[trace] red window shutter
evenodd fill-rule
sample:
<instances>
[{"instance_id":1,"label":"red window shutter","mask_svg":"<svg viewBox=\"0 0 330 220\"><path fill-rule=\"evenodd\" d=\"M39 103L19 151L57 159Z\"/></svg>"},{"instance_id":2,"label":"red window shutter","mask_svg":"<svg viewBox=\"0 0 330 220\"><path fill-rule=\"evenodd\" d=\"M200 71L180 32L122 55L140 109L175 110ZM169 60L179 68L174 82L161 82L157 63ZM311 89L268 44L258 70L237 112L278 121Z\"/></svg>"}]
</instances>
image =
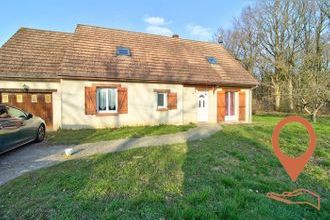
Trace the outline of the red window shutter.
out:
<instances>
[{"instance_id":1,"label":"red window shutter","mask_svg":"<svg viewBox=\"0 0 330 220\"><path fill-rule=\"evenodd\" d=\"M226 110L226 104L225 91L221 91L217 93L217 121L220 122L224 121Z\"/></svg>"},{"instance_id":2,"label":"red window shutter","mask_svg":"<svg viewBox=\"0 0 330 220\"><path fill-rule=\"evenodd\" d=\"M128 101L127 88L121 87L119 88L118 89L118 113L121 114L127 114L128 112Z\"/></svg>"},{"instance_id":3,"label":"red window shutter","mask_svg":"<svg viewBox=\"0 0 330 220\"><path fill-rule=\"evenodd\" d=\"M173 109L177 109L177 93L173 93L169 92L167 95L168 107L169 110Z\"/></svg>"},{"instance_id":4,"label":"red window shutter","mask_svg":"<svg viewBox=\"0 0 330 220\"><path fill-rule=\"evenodd\" d=\"M96 113L96 87L85 87L85 114L88 115L95 115Z\"/></svg>"},{"instance_id":5,"label":"red window shutter","mask_svg":"<svg viewBox=\"0 0 330 220\"><path fill-rule=\"evenodd\" d=\"M246 109L246 96L244 91L241 91L239 94L239 120L241 121L245 121Z\"/></svg>"}]
</instances>

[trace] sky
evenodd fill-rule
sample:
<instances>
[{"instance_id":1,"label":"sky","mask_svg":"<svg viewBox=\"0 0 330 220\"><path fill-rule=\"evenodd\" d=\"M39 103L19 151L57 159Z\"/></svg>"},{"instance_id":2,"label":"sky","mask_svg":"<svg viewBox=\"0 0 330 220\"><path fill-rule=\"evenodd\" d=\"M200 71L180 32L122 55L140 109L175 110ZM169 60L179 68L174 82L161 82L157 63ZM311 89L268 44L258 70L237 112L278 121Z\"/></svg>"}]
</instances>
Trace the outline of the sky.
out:
<instances>
[{"instance_id":1,"label":"sky","mask_svg":"<svg viewBox=\"0 0 330 220\"><path fill-rule=\"evenodd\" d=\"M97 1L87 0L51 0L33 0L1 0L0 5L0 45L2 45L21 27L26 27L67 32L73 32L77 23L112 28L166 35L178 34L183 38L206 41L212 40L214 34L220 26L224 28L230 28L232 23L233 18L239 16L243 8L249 5L253 4L253 0L189 0L178 0L174 1L156 0L138 0L134 1L124 0L109 1L101 0Z\"/></svg>"}]
</instances>

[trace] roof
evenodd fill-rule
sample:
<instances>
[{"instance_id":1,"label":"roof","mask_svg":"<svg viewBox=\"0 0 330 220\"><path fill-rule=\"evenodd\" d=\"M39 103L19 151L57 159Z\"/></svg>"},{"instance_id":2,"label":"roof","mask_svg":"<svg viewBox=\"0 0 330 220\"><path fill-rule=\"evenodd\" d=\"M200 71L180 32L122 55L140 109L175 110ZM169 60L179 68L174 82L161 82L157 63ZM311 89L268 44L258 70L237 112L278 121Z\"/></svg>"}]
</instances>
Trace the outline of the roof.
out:
<instances>
[{"instance_id":1,"label":"roof","mask_svg":"<svg viewBox=\"0 0 330 220\"><path fill-rule=\"evenodd\" d=\"M2 73L15 74L19 73L27 76L31 76L85 79L102 79L132 81L157 82L187 84L212 85L228 85L255 86L257 82L250 73L245 70L240 63L233 58L221 45L214 43L189 40L136 32L120 30L84 25L77 25L74 34L21 28L0 50L0 77ZM118 46L128 47L131 51L131 56L116 56L116 50ZM215 56L219 64L210 64L205 57Z\"/></svg>"},{"instance_id":2,"label":"roof","mask_svg":"<svg viewBox=\"0 0 330 220\"><path fill-rule=\"evenodd\" d=\"M21 77L28 78L58 78L57 73L59 72L60 65L72 34L68 33L31 29L25 28L20 28L0 49L0 77L13 77L17 78Z\"/></svg>"}]
</instances>

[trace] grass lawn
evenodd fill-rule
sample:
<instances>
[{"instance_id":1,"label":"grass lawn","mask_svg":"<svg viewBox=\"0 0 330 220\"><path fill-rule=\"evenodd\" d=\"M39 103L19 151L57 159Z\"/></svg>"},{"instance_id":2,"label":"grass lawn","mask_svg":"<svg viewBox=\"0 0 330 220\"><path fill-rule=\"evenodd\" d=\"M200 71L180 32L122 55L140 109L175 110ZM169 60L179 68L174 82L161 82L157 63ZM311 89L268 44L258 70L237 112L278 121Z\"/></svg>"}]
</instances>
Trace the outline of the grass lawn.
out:
<instances>
[{"instance_id":1,"label":"grass lawn","mask_svg":"<svg viewBox=\"0 0 330 220\"><path fill-rule=\"evenodd\" d=\"M58 165L26 174L0 187L0 218L72 218L81 219L106 218L177 219L181 218L190 219L239 219L267 219L271 218L284 219L330 219L330 181L329 177L330 159L330 119L324 119L313 125L318 138L316 150L313 157L295 183L291 181L272 151L271 142L272 130L281 117L265 116L256 116L252 125L226 125L222 131L205 140L176 145L136 149L110 154L93 156L83 159L68 161ZM321 212L308 206L288 205L268 199L265 195L269 191L276 192L291 191L300 188L306 188L321 195ZM300 154L305 147L306 133L302 127L292 124L285 128L281 134L281 148L293 155Z\"/></svg>"},{"instance_id":2,"label":"grass lawn","mask_svg":"<svg viewBox=\"0 0 330 220\"><path fill-rule=\"evenodd\" d=\"M118 128L96 129L89 129L71 130L61 129L57 131L53 132L48 132L46 138L47 142L54 144L73 144L90 143L95 142L112 140L116 139L134 137L139 137L151 135L160 135L181 132L186 131L196 126L195 124L190 124L186 125L166 125L146 126L124 127Z\"/></svg>"}]
</instances>

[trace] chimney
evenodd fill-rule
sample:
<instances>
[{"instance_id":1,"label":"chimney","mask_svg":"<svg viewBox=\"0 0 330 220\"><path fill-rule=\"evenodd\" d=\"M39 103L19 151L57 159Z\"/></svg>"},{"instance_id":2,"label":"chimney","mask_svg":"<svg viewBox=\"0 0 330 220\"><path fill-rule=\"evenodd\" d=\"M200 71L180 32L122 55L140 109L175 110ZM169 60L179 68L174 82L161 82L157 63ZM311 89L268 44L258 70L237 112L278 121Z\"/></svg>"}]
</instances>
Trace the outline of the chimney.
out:
<instances>
[{"instance_id":1,"label":"chimney","mask_svg":"<svg viewBox=\"0 0 330 220\"><path fill-rule=\"evenodd\" d=\"M173 33L172 38L179 38L179 35L178 34L174 34Z\"/></svg>"},{"instance_id":2,"label":"chimney","mask_svg":"<svg viewBox=\"0 0 330 220\"><path fill-rule=\"evenodd\" d=\"M223 39L220 37L219 36L217 40L219 44L223 44Z\"/></svg>"}]
</instances>

